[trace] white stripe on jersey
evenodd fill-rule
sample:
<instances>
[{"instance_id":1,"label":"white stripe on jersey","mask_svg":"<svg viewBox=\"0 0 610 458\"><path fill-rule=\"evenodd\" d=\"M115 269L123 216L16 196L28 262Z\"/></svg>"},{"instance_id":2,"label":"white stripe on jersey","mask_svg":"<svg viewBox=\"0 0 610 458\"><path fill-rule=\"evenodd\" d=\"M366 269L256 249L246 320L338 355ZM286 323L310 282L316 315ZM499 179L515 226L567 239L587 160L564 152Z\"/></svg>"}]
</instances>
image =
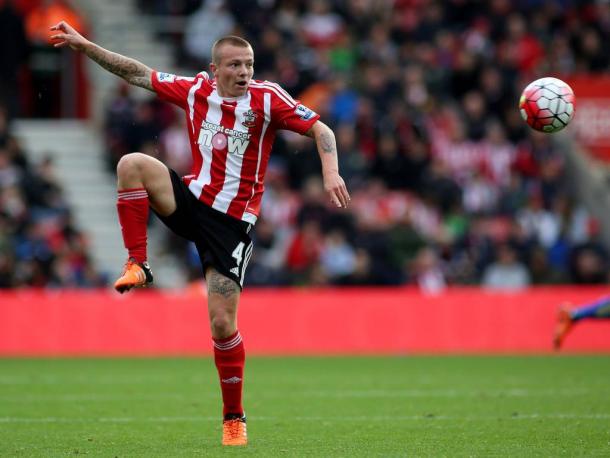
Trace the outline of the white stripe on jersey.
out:
<instances>
[{"instance_id":1,"label":"white stripe on jersey","mask_svg":"<svg viewBox=\"0 0 610 458\"><path fill-rule=\"evenodd\" d=\"M189 110L189 115L191 123L191 129L193 134L193 138L196 138L196 132L194 124L194 107L195 93L201 86L203 82L203 79L201 79L194 85L193 85L189 91L187 99Z\"/></svg>"},{"instance_id":2,"label":"white stripe on jersey","mask_svg":"<svg viewBox=\"0 0 610 458\"><path fill-rule=\"evenodd\" d=\"M254 225L255 224L257 220L257 216L255 214L247 212L244 212L242 217L241 219L246 222L252 225Z\"/></svg>"},{"instance_id":3,"label":"white stripe on jersey","mask_svg":"<svg viewBox=\"0 0 610 458\"><path fill-rule=\"evenodd\" d=\"M266 131L271 119L271 96L269 93L265 93L263 102L264 118L264 122L262 128L259 142L257 166L256 168L254 185L252 187L252 193L246 205L243 219L252 224L256 223L256 216L247 211L250 201L253 197L255 192L256 184L259 183L259 173L262 156L262 152Z\"/></svg>"},{"instance_id":4,"label":"white stripe on jersey","mask_svg":"<svg viewBox=\"0 0 610 458\"><path fill-rule=\"evenodd\" d=\"M296 100L286 91L282 88L279 84L268 81L265 81L264 84L268 85L274 88L282 94L284 95L286 99L294 105L296 106L298 104Z\"/></svg>"},{"instance_id":5,"label":"white stripe on jersey","mask_svg":"<svg viewBox=\"0 0 610 458\"><path fill-rule=\"evenodd\" d=\"M244 154L234 154L227 152L225 172L225 179L222 188L216 197L212 205L213 208L222 212L226 213L232 201L237 195L241 180L241 171L243 164ZM248 133L248 129L241 123L246 120L243 115L251 108L251 94L249 91L246 97L238 101L235 111L235 122L232 128L236 131Z\"/></svg>"},{"instance_id":6,"label":"white stripe on jersey","mask_svg":"<svg viewBox=\"0 0 610 458\"><path fill-rule=\"evenodd\" d=\"M251 83L251 86L257 88L262 88L267 89L275 93L276 96L289 106L292 107L296 107L296 102L294 103L292 102L288 99L276 88L269 84L265 83L259 83L253 82L255 83Z\"/></svg>"},{"instance_id":7,"label":"white stripe on jersey","mask_svg":"<svg viewBox=\"0 0 610 458\"><path fill-rule=\"evenodd\" d=\"M199 144L199 150L203 157L203 163L199 174L196 180L191 181L189 188L199 200L203 187L211 182L211 164L213 155L212 152L212 148ZM215 90L207 97L208 109L206 117L203 121L217 125L221 125L222 112L221 107L222 99L218 94L216 90Z\"/></svg>"}]
</instances>

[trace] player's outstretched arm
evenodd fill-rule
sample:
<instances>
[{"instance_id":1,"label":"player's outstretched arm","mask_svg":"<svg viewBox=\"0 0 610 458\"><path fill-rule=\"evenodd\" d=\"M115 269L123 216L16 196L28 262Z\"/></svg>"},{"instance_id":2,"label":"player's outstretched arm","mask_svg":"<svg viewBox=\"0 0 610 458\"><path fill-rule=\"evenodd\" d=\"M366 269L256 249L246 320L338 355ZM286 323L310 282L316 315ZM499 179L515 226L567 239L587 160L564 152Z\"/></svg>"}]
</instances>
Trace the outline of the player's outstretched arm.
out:
<instances>
[{"instance_id":1,"label":"player's outstretched arm","mask_svg":"<svg viewBox=\"0 0 610 458\"><path fill-rule=\"evenodd\" d=\"M54 40L54 47L62 47L69 46L74 50L85 53L90 58L105 69L127 81L130 84L148 89L153 90L151 78L152 76L152 69L134 59L109 51L86 39L65 21L61 21L50 29L57 32L50 37Z\"/></svg>"},{"instance_id":2,"label":"player's outstretched arm","mask_svg":"<svg viewBox=\"0 0 610 458\"><path fill-rule=\"evenodd\" d=\"M338 207L347 208L350 198L344 180L339 174L337 152L335 136L332 130L321 121L316 121L314 125L307 131L305 135L314 138L321 161L323 174L324 188L329 195L333 204Z\"/></svg>"}]
</instances>

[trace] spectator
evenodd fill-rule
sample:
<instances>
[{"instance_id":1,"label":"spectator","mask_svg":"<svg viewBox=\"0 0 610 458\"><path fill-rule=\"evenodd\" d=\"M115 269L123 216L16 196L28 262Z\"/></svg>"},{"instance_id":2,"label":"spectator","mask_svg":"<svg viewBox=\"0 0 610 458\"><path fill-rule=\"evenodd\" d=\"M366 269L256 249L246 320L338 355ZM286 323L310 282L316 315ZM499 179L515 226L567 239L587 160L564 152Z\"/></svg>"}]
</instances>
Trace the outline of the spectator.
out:
<instances>
[{"instance_id":1,"label":"spectator","mask_svg":"<svg viewBox=\"0 0 610 458\"><path fill-rule=\"evenodd\" d=\"M400 152L397 140L395 136L392 132L383 132L378 142L379 147L377 155L372 165L371 170L372 176L381 180L391 189L397 189L403 187L406 165L406 161L404 157Z\"/></svg>"},{"instance_id":2,"label":"spectator","mask_svg":"<svg viewBox=\"0 0 610 458\"><path fill-rule=\"evenodd\" d=\"M371 260L370 256L366 250L359 248L355 249L354 270L348 275L337 278L334 283L337 285L349 286L364 285L376 285L378 282L371 270Z\"/></svg>"},{"instance_id":3,"label":"spectator","mask_svg":"<svg viewBox=\"0 0 610 458\"><path fill-rule=\"evenodd\" d=\"M496 261L487 267L484 272L482 280L482 285L487 288L505 290L518 290L527 287L531 281L530 275L525 265L518 261L516 251L510 246L505 244L498 247Z\"/></svg>"},{"instance_id":4,"label":"spectator","mask_svg":"<svg viewBox=\"0 0 610 458\"><path fill-rule=\"evenodd\" d=\"M321 229L318 222L314 220L308 220L303 223L299 230L295 233L293 238L288 247L285 264L287 268L293 277L296 283L307 283L316 267L323 249Z\"/></svg>"},{"instance_id":5,"label":"spectator","mask_svg":"<svg viewBox=\"0 0 610 458\"><path fill-rule=\"evenodd\" d=\"M302 18L302 28L306 42L309 46L316 47L327 47L338 41L341 35L343 28L343 19L337 14L331 11L331 6L329 0L314 0L308 3L308 10Z\"/></svg>"},{"instance_id":6,"label":"spectator","mask_svg":"<svg viewBox=\"0 0 610 458\"><path fill-rule=\"evenodd\" d=\"M413 262L411 275L414 281L418 286L421 291L427 294L437 294L443 291L447 286L444 273L438 256L434 250L428 246L420 250Z\"/></svg>"},{"instance_id":7,"label":"spectator","mask_svg":"<svg viewBox=\"0 0 610 458\"><path fill-rule=\"evenodd\" d=\"M176 114L170 126L163 130L160 136L160 147L166 164L182 176L189 174L191 162L191 152L188 137L184 135L186 127L184 117Z\"/></svg>"},{"instance_id":8,"label":"spectator","mask_svg":"<svg viewBox=\"0 0 610 458\"><path fill-rule=\"evenodd\" d=\"M220 37L231 34L236 26L234 18L227 10L225 6L225 0L205 0L201 7L191 15L189 17L186 25L184 37L184 48L192 66L198 69L206 68L211 60L210 51L214 42Z\"/></svg>"},{"instance_id":9,"label":"spectator","mask_svg":"<svg viewBox=\"0 0 610 458\"><path fill-rule=\"evenodd\" d=\"M571 279L575 284L604 284L608 282L608 272L609 258L607 249L602 244L599 240L600 230L599 222L592 220L589 223L589 238L585 241L574 246L569 257L569 264Z\"/></svg>"},{"instance_id":10,"label":"spectator","mask_svg":"<svg viewBox=\"0 0 610 458\"><path fill-rule=\"evenodd\" d=\"M339 229L334 229L327 234L324 241L324 246L320 258L321 265L331 282L332 281L341 277L345 277L350 275L356 270L356 254L354 248L348 243L345 233Z\"/></svg>"},{"instance_id":11,"label":"spectator","mask_svg":"<svg viewBox=\"0 0 610 458\"><path fill-rule=\"evenodd\" d=\"M290 282L283 269L283 262L286 257L287 241L288 236L275 228L272 222L265 218L260 218L257 223L252 235L257 248L249 264L246 276L246 281L251 285L281 285Z\"/></svg>"}]
</instances>

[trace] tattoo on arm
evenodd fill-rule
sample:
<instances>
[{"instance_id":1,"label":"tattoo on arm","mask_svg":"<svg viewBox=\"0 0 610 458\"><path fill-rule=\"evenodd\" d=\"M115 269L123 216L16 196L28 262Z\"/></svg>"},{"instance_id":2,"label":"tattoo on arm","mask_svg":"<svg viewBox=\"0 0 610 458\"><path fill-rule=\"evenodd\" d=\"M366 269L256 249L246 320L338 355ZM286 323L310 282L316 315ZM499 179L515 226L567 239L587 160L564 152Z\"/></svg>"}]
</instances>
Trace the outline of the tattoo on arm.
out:
<instances>
[{"instance_id":1,"label":"tattoo on arm","mask_svg":"<svg viewBox=\"0 0 610 458\"><path fill-rule=\"evenodd\" d=\"M330 133L324 132L320 134L320 144L324 153L336 153L335 143L333 137Z\"/></svg>"},{"instance_id":2,"label":"tattoo on arm","mask_svg":"<svg viewBox=\"0 0 610 458\"><path fill-rule=\"evenodd\" d=\"M208 294L218 294L226 298L228 298L236 294L239 294L240 290L239 287L235 281L219 273L215 269L210 269L207 277L208 289Z\"/></svg>"},{"instance_id":3,"label":"tattoo on arm","mask_svg":"<svg viewBox=\"0 0 610 458\"><path fill-rule=\"evenodd\" d=\"M314 126L307 131L304 135L315 139L318 146L324 153L331 154L336 153L336 145L333 132L326 126L318 121Z\"/></svg>"},{"instance_id":4,"label":"tattoo on arm","mask_svg":"<svg viewBox=\"0 0 610 458\"><path fill-rule=\"evenodd\" d=\"M129 82L129 83L136 86L153 91L154 91L152 84L151 78L152 76L152 72L149 72L147 75L139 77L133 77L127 81Z\"/></svg>"},{"instance_id":5,"label":"tattoo on arm","mask_svg":"<svg viewBox=\"0 0 610 458\"><path fill-rule=\"evenodd\" d=\"M96 45L86 50L87 56L104 68L114 74L126 80L128 83L151 90L153 90L151 78L152 72L150 68L134 59L109 51Z\"/></svg>"}]
</instances>

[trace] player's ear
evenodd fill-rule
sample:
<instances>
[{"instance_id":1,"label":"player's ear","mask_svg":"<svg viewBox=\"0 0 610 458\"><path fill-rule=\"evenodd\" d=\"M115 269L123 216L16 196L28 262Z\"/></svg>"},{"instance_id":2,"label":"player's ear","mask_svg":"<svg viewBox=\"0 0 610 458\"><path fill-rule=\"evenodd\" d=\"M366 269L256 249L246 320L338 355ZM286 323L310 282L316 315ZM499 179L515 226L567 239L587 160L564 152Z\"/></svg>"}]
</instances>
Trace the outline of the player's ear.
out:
<instances>
[{"instance_id":1,"label":"player's ear","mask_svg":"<svg viewBox=\"0 0 610 458\"><path fill-rule=\"evenodd\" d=\"M217 65L213 62L211 62L209 67L212 73L212 74L216 75L216 72L218 69Z\"/></svg>"}]
</instances>

